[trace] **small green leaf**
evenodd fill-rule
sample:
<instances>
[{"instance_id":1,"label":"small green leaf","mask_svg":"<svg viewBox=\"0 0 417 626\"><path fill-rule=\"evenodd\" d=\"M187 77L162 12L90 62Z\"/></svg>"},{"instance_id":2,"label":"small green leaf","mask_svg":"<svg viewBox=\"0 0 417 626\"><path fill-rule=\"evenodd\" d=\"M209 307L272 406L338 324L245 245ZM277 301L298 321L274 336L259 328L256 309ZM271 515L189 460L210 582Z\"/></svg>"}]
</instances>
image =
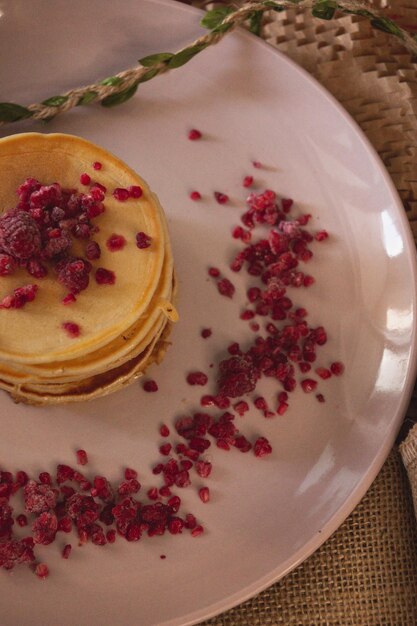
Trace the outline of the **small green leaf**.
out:
<instances>
[{"instance_id":1,"label":"small green leaf","mask_svg":"<svg viewBox=\"0 0 417 626\"><path fill-rule=\"evenodd\" d=\"M77 106L90 104L90 103L96 99L98 95L97 92L93 91L86 91L80 98L77 104Z\"/></svg>"},{"instance_id":2,"label":"small green leaf","mask_svg":"<svg viewBox=\"0 0 417 626\"><path fill-rule=\"evenodd\" d=\"M151 67L156 64L160 63L164 63L170 60L174 56L173 53L158 53L149 55L139 60L140 64L145 67Z\"/></svg>"},{"instance_id":3,"label":"small green leaf","mask_svg":"<svg viewBox=\"0 0 417 626\"><path fill-rule=\"evenodd\" d=\"M65 103L68 99L68 97L59 95L58 96L54 96L47 99L42 102L43 105L54 107L58 107Z\"/></svg>"},{"instance_id":4,"label":"small green leaf","mask_svg":"<svg viewBox=\"0 0 417 626\"><path fill-rule=\"evenodd\" d=\"M123 81L123 79L119 77L115 76L114 76L103 79L100 83L101 85L108 86L116 86L120 85Z\"/></svg>"},{"instance_id":5,"label":"small green leaf","mask_svg":"<svg viewBox=\"0 0 417 626\"><path fill-rule=\"evenodd\" d=\"M373 18L374 16L370 11L363 9L348 9L343 7L339 7L339 8L343 13L350 14L367 17L369 18Z\"/></svg>"},{"instance_id":6,"label":"small green leaf","mask_svg":"<svg viewBox=\"0 0 417 626\"><path fill-rule=\"evenodd\" d=\"M249 22L249 31L254 34L258 36L260 35L261 28L262 22L262 12L260 11L255 11L250 15Z\"/></svg>"},{"instance_id":7,"label":"small green leaf","mask_svg":"<svg viewBox=\"0 0 417 626\"><path fill-rule=\"evenodd\" d=\"M26 108L20 105L12 103L0 103L0 121L5 122L12 122L27 118L32 117L33 112Z\"/></svg>"},{"instance_id":8,"label":"small green leaf","mask_svg":"<svg viewBox=\"0 0 417 626\"><path fill-rule=\"evenodd\" d=\"M391 19L385 17L379 16L379 17L372 18L370 22L373 27L386 33L395 35L403 38L403 34L401 30L398 25L394 23Z\"/></svg>"},{"instance_id":9,"label":"small green leaf","mask_svg":"<svg viewBox=\"0 0 417 626\"><path fill-rule=\"evenodd\" d=\"M289 8L277 5L276 2L275 2L271 0L267 0L262 3L266 8L269 8L277 12L285 11Z\"/></svg>"},{"instance_id":10,"label":"small green leaf","mask_svg":"<svg viewBox=\"0 0 417 626\"><path fill-rule=\"evenodd\" d=\"M131 98L136 92L138 85L137 81L130 87L124 90L106 97L101 101L101 105L107 108L122 104Z\"/></svg>"},{"instance_id":11,"label":"small green leaf","mask_svg":"<svg viewBox=\"0 0 417 626\"><path fill-rule=\"evenodd\" d=\"M316 3L312 9L312 14L313 16L321 19L328 20L332 19L335 13L337 6L336 2L333 0L321 0Z\"/></svg>"},{"instance_id":12,"label":"small green leaf","mask_svg":"<svg viewBox=\"0 0 417 626\"><path fill-rule=\"evenodd\" d=\"M210 30L216 29L221 23L225 17L234 11L233 7L226 6L213 9L207 12L200 22L201 26Z\"/></svg>"},{"instance_id":13,"label":"small green leaf","mask_svg":"<svg viewBox=\"0 0 417 626\"><path fill-rule=\"evenodd\" d=\"M198 44L185 49L175 54L172 58L168 63L168 67L172 69L180 67L186 63L190 60L197 54L208 46L206 42L205 44Z\"/></svg>"},{"instance_id":14,"label":"small green leaf","mask_svg":"<svg viewBox=\"0 0 417 626\"><path fill-rule=\"evenodd\" d=\"M147 81L151 79L158 74L158 69L152 69L148 71L139 79L138 83L142 83Z\"/></svg>"}]
</instances>

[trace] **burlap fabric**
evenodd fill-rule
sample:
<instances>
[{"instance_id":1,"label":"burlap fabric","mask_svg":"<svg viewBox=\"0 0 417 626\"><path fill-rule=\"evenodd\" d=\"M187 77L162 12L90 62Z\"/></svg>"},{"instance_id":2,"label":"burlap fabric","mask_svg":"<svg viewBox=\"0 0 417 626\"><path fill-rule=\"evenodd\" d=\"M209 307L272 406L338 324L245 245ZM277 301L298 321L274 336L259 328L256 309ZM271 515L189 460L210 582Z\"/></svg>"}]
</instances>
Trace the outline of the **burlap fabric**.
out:
<instances>
[{"instance_id":1,"label":"burlap fabric","mask_svg":"<svg viewBox=\"0 0 417 626\"><path fill-rule=\"evenodd\" d=\"M341 527L313 556L282 580L251 600L215 618L204 622L204 626L267 626L271 625L300 626L417 626L417 534L410 486L399 451L395 447L371 488L356 509ZM270 12L265 16L261 36L309 71L338 99L362 128L381 156L400 194L417 242L417 64L395 39L372 29L366 19L348 16L326 22L311 17L310 13L293 10L280 13ZM376 0L371 4L382 8L402 25L417 33L417 0ZM417 426L400 448L408 470L417 474ZM417 393L408 412L411 420L417 415ZM197 0L192 4L202 7L207 3Z\"/></svg>"}]
</instances>

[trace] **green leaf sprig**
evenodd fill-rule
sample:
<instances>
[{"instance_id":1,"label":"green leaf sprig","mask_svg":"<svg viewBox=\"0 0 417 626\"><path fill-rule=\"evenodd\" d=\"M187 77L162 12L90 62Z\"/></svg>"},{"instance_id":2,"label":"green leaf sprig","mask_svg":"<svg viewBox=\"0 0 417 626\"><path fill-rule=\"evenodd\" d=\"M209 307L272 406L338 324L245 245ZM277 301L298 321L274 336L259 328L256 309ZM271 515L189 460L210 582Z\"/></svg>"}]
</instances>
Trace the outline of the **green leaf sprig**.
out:
<instances>
[{"instance_id":1,"label":"green leaf sprig","mask_svg":"<svg viewBox=\"0 0 417 626\"><path fill-rule=\"evenodd\" d=\"M369 4L356 0L262 0L248 2L236 9L230 6L223 6L207 12L201 20L201 25L209 31L187 46L174 53L164 52L149 55L139 60L139 65L121 72L113 76L102 79L93 84L71 90L63 94L49 97L41 102L25 106L7 102L0 103L0 125L15 122L29 118L46 121L77 106L83 106L98 102L105 107L112 107L128 101L136 92L140 84L168 71L181 67L206 48L217 43L238 25L247 24L250 31L256 34L260 33L263 13L267 11L281 11L292 8L310 9L313 16L326 20L332 19L336 13L361 16L368 18L372 27L396 37L413 55L417 55L417 37L412 35L402 28L393 20L375 11Z\"/></svg>"}]
</instances>

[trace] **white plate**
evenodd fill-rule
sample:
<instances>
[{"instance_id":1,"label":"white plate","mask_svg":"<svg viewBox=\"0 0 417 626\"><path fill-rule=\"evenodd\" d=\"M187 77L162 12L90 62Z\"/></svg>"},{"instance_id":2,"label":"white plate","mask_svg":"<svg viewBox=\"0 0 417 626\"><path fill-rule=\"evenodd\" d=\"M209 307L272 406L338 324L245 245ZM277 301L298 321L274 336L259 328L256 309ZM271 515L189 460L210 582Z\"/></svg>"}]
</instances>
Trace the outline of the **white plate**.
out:
<instances>
[{"instance_id":1,"label":"white plate","mask_svg":"<svg viewBox=\"0 0 417 626\"><path fill-rule=\"evenodd\" d=\"M75 133L105 146L138 170L157 191L168 214L180 284L180 322L175 329L172 346L163 364L153 372L161 388L158 394L144 394L139 384L108 398L83 405L43 409L15 405L1 394L0 451L4 468L52 471L57 462L74 463L74 449L82 445L91 455L91 470L116 479L124 465L138 467L144 487L154 483L150 468L157 459L158 425L196 407L200 392L185 384L184 373L191 368L205 368L231 340L248 337L247 324L236 319L243 300L243 277L237 280L241 295L232 302L220 297L206 275L206 267L213 262L226 271L234 246L229 230L243 210L241 178L253 172L260 186L274 188L314 215L314 228L327 228L332 238L318 249L311 271L318 281L305 298L312 322L323 322L330 336L323 358L344 360L346 375L322 385L327 401L324 405L299 392L285 417L265 420L255 411L241 423L244 433L267 435L275 450L268 460L214 449L215 472L209 481L214 499L204 506L192 488L180 495L208 529L200 538L163 536L132 545L120 539L114 546L76 548L68 561L61 560L58 543L39 551L52 570L49 579L42 583L25 568L1 574L0 612L2 626L71 626L75 624L133 626L190 624L231 607L273 583L311 554L341 523L365 493L386 458L405 412L415 374L415 252L406 217L392 184L376 154L347 115L324 90L287 59L258 40L239 31L180 69L141 86L136 97L118 109L80 108L44 126L29 123L2 128L2 135L28 129ZM16 0L1 4L0 57L9 61L0 67L1 99L28 103L129 67L145 54L178 49L200 33L200 12L168 1L81 2ZM233 206L218 206L211 197L216 188L233 197ZM186 133L191 126L204 131L204 141L189 142ZM201 204L189 201L188 192L195 187L206 196ZM204 325L216 329L211 340L204 342L198 335ZM267 169L252 170L252 158L269 165Z\"/></svg>"}]
</instances>

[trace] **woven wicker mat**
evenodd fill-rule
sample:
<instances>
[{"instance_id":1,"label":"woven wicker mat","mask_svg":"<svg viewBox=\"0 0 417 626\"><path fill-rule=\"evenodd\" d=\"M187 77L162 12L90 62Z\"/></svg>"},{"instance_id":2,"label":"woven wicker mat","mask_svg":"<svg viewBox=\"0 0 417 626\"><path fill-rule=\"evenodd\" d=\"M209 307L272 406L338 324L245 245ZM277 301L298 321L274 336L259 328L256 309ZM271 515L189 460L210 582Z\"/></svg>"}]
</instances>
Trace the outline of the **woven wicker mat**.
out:
<instances>
[{"instance_id":1,"label":"woven wicker mat","mask_svg":"<svg viewBox=\"0 0 417 626\"><path fill-rule=\"evenodd\" d=\"M267 626L271 625L300 626L417 626L417 533L409 485L398 451L394 448L371 488L350 517L317 552L288 576L256 597L214 619L204 622L205 626ZM261 36L307 69L340 101L362 128L381 156L403 200L416 240L417 228L417 65L393 38L372 30L366 19L348 16L326 22L311 17L310 13L293 10L280 13L271 12L266 14ZM417 0L395 0L385 10L400 23L417 32ZM377 7L386 7L387 2L372 2ZM194 6L204 6L204 2L195 1Z\"/></svg>"}]
</instances>

